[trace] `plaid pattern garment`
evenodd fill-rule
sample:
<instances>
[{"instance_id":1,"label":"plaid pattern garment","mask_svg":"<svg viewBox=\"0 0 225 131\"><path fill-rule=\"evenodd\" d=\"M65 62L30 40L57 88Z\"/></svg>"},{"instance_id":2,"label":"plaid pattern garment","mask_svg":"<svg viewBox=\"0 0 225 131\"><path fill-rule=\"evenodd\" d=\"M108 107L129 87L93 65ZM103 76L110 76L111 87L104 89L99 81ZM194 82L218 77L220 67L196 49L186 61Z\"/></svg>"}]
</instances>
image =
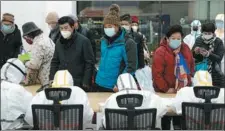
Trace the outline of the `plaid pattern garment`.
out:
<instances>
[{"instance_id":1,"label":"plaid pattern garment","mask_svg":"<svg viewBox=\"0 0 225 131\"><path fill-rule=\"evenodd\" d=\"M190 72L188 68L187 64L182 54L180 53L178 54L177 54L175 59L176 59L175 69L174 72L175 70L176 82L175 89L179 89L183 87L187 86L188 82L188 74L190 74Z\"/></svg>"}]
</instances>

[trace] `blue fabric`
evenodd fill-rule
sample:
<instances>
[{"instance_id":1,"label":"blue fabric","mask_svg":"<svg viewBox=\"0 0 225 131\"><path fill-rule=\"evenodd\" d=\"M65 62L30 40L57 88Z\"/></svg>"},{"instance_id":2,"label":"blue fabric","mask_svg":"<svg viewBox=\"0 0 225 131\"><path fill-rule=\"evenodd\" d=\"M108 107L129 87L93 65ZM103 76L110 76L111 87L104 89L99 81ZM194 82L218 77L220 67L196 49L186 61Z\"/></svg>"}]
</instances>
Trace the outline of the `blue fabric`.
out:
<instances>
[{"instance_id":1,"label":"blue fabric","mask_svg":"<svg viewBox=\"0 0 225 131\"><path fill-rule=\"evenodd\" d=\"M181 67L180 66L182 65L183 66L186 73L186 74L190 74L190 71L188 65L187 67L187 63L184 57L181 53L177 54L179 55L180 60L177 66ZM178 78L178 73L180 72L176 72L176 78Z\"/></svg>"},{"instance_id":2,"label":"blue fabric","mask_svg":"<svg viewBox=\"0 0 225 131\"><path fill-rule=\"evenodd\" d=\"M120 74L120 66L122 61L124 61L126 66L128 64L126 51L125 44L125 31L123 30L121 34L116 40L109 44L107 39L103 38L101 41L101 57L100 61L99 68L96 78L96 82L99 86L111 89L116 85L117 79ZM126 72L127 66L123 72L124 73Z\"/></svg>"},{"instance_id":3,"label":"blue fabric","mask_svg":"<svg viewBox=\"0 0 225 131\"><path fill-rule=\"evenodd\" d=\"M202 62L198 63L196 63L195 68L195 72L200 71L198 70L208 71L208 60L206 59L205 58Z\"/></svg>"}]
</instances>

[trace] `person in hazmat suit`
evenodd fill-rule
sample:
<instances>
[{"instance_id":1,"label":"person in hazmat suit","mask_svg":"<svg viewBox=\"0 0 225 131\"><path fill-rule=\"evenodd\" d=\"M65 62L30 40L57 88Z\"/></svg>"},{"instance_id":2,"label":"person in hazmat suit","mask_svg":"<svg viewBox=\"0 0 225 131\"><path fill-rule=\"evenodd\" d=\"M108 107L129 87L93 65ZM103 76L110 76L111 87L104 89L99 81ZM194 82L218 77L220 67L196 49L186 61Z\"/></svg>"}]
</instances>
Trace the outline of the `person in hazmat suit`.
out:
<instances>
[{"instance_id":1,"label":"person in hazmat suit","mask_svg":"<svg viewBox=\"0 0 225 131\"><path fill-rule=\"evenodd\" d=\"M84 106L83 109L83 122L84 126L87 124L91 124L93 115L94 113L91 107L90 108L88 97L86 93L79 87L73 85L73 79L71 74L66 70L59 70L61 71L57 71L54 77L52 88L71 88L72 92L71 93L70 99L61 101L61 104L81 104ZM25 119L27 123L31 126L33 126L33 119L31 106L34 104L53 104L53 101L47 99L45 95L45 91L43 90L34 96L25 116Z\"/></svg>"},{"instance_id":2,"label":"person in hazmat suit","mask_svg":"<svg viewBox=\"0 0 225 131\"><path fill-rule=\"evenodd\" d=\"M189 47L191 50L192 48L195 43L196 38L200 36L201 34L201 22L198 20L194 20L191 24L191 33L189 34L183 39L184 43L186 43Z\"/></svg>"},{"instance_id":3,"label":"person in hazmat suit","mask_svg":"<svg viewBox=\"0 0 225 131\"><path fill-rule=\"evenodd\" d=\"M196 98L194 92L193 87L184 87L177 92L176 96L173 100L171 107L177 114L182 114L182 102L190 102L203 103L204 101L204 99L198 98ZM212 83L212 78L210 74L206 71L198 71L197 73L196 71L193 81L194 87L197 86L207 86L205 87L206 89L208 85L209 86L213 86ZM224 103L224 88L220 88L220 93L217 99L212 99L212 103Z\"/></svg>"},{"instance_id":4,"label":"person in hazmat suit","mask_svg":"<svg viewBox=\"0 0 225 131\"><path fill-rule=\"evenodd\" d=\"M27 91L24 87L20 85L21 82L25 80L26 73L26 69L24 64L19 60L15 58L11 58L5 63L1 69L1 129L4 130L13 130L18 129L22 127L24 123L23 117L26 112L26 110L33 97L31 93Z\"/></svg>"},{"instance_id":5,"label":"person in hazmat suit","mask_svg":"<svg viewBox=\"0 0 225 131\"><path fill-rule=\"evenodd\" d=\"M215 23L217 28L215 32L216 36L222 40L224 45L224 14L218 14L215 19ZM224 74L224 57L221 62L221 69Z\"/></svg>"},{"instance_id":6,"label":"person in hazmat suit","mask_svg":"<svg viewBox=\"0 0 225 131\"><path fill-rule=\"evenodd\" d=\"M136 83L132 75L131 75L127 73L123 73L125 74L120 75L117 81L117 84L118 92L111 95L106 101L104 106L102 110L103 112L102 124L105 128L106 126L105 115L104 110L105 112L105 108L116 109L120 109L120 106L119 108L116 100L117 96L125 94L139 94L143 95L143 102L141 107L137 107L136 109L141 109L156 108L157 110L156 122L156 126L157 128L161 128L161 117L163 117L167 112L167 106L169 106L171 102L170 102L171 100L166 98L162 98L155 94L149 91L142 90L138 90L137 84Z\"/></svg>"}]
</instances>

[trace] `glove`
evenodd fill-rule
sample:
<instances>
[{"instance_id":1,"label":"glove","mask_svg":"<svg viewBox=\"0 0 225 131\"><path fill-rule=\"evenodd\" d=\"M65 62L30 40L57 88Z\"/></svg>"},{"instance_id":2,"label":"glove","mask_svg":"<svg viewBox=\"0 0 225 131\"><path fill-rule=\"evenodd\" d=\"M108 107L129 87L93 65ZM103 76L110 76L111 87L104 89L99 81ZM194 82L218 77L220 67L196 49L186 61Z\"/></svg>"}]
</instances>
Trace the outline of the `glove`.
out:
<instances>
[{"instance_id":1,"label":"glove","mask_svg":"<svg viewBox=\"0 0 225 131\"><path fill-rule=\"evenodd\" d=\"M29 61L31 58L31 54L30 53L26 53L24 54L18 55L18 59L24 63L27 61Z\"/></svg>"}]
</instances>

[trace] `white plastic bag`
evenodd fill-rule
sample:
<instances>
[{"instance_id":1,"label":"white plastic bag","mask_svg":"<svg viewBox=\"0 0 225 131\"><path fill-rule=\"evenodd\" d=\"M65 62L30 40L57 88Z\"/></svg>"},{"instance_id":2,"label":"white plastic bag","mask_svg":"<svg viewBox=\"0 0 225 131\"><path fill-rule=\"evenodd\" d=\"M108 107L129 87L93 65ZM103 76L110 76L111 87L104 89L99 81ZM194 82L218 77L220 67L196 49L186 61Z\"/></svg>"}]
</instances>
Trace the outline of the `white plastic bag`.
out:
<instances>
[{"instance_id":1,"label":"white plastic bag","mask_svg":"<svg viewBox=\"0 0 225 131\"><path fill-rule=\"evenodd\" d=\"M150 67L149 66L145 66L145 67L136 71L135 74L137 80L141 89L143 90L147 90L155 93L153 86L152 77L152 71Z\"/></svg>"}]
</instances>

